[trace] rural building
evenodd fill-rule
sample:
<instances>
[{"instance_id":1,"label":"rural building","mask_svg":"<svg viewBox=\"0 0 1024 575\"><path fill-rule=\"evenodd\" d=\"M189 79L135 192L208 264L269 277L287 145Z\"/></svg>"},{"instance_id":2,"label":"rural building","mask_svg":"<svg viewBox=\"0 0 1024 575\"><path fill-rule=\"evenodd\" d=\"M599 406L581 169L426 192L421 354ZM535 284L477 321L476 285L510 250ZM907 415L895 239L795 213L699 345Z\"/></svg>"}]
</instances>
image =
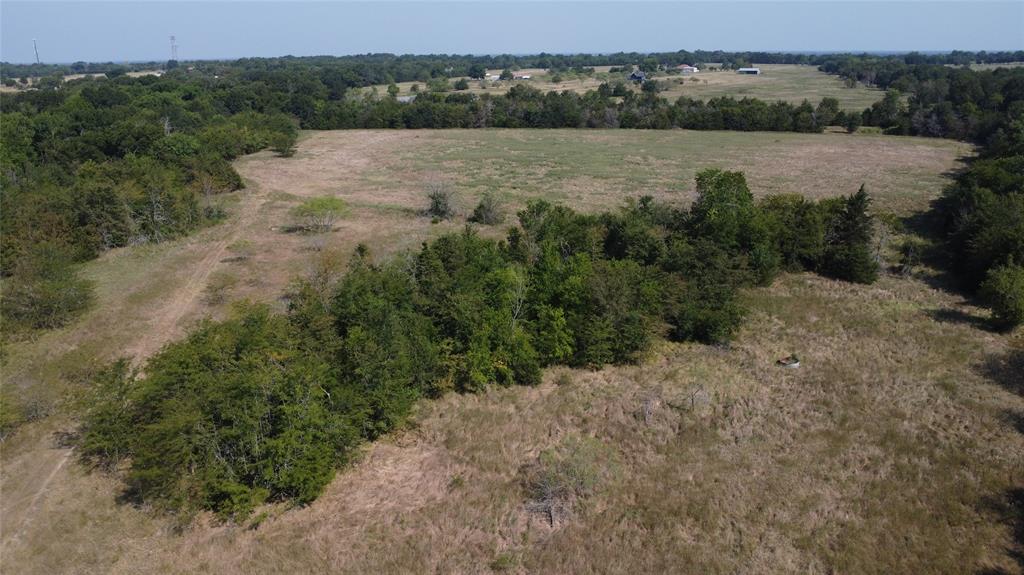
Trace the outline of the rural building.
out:
<instances>
[{"instance_id":1,"label":"rural building","mask_svg":"<svg viewBox=\"0 0 1024 575\"><path fill-rule=\"evenodd\" d=\"M676 66L676 70L683 74L691 74L698 73L699 69L694 66L689 65L685 64L680 64L682 65Z\"/></svg>"},{"instance_id":2,"label":"rural building","mask_svg":"<svg viewBox=\"0 0 1024 575\"><path fill-rule=\"evenodd\" d=\"M639 70L635 70L630 74L629 79L634 82L643 82L646 80L646 76L644 72Z\"/></svg>"},{"instance_id":3,"label":"rural building","mask_svg":"<svg viewBox=\"0 0 1024 575\"><path fill-rule=\"evenodd\" d=\"M523 80L527 80L531 79L531 75L529 74L525 74L515 73L514 75L514 79Z\"/></svg>"},{"instance_id":4,"label":"rural building","mask_svg":"<svg viewBox=\"0 0 1024 575\"><path fill-rule=\"evenodd\" d=\"M758 75L761 73L760 68L754 67L747 68L738 68L737 73L741 74Z\"/></svg>"},{"instance_id":5,"label":"rural building","mask_svg":"<svg viewBox=\"0 0 1024 575\"><path fill-rule=\"evenodd\" d=\"M490 74L486 75L485 79L489 81L496 81L500 80L500 75L498 74Z\"/></svg>"}]
</instances>

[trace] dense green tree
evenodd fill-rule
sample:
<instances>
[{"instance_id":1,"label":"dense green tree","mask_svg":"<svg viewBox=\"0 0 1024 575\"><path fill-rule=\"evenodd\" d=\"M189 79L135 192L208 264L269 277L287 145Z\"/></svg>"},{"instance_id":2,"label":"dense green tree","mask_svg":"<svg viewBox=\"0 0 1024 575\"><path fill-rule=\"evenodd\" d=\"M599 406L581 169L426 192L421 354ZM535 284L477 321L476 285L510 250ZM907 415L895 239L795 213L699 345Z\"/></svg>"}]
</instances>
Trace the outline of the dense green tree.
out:
<instances>
[{"instance_id":1,"label":"dense green tree","mask_svg":"<svg viewBox=\"0 0 1024 575\"><path fill-rule=\"evenodd\" d=\"M992 308L994 322L1000 327L1011 328L1024 323L1024 267L1016 265L1011 258L1008 263L988 270L986 279L981 286L980 292L982 296Z\"/></svg>"},{"instance_id":2,"label":"dense green tree","mask_svg":"<svg viewBox=\"0 0 1024 575\"><path fill-rule=\"evenodd\" d=\"M826 203L826 221L825 247L821 269L822 273L832 277L858 283L873 283L877 277L878 263L871 249L873 218L868 212L870 205L870 199L863 184L857 193L834 202Z\"/></svg>"}]
</instances>

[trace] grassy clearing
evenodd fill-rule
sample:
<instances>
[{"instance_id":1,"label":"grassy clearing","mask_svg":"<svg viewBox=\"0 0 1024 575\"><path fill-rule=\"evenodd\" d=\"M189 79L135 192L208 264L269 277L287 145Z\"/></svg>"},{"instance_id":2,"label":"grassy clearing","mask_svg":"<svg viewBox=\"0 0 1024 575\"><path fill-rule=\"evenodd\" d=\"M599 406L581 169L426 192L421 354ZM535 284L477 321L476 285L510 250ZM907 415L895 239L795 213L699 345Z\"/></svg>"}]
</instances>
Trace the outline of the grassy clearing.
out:
<instances>
[{"instance_id":1,"label":"grassy clearing","mask_svg":"<svg viewBox=\"0 0 1024 575\"><path fill-rule=\"evenodd\" d=\"M886 276L873 286L852 286L805 274L784 276L769 288L746 292L753 315L730 348L662 344L642 365L593 371L551 370L538 388L497 389L424 403L410 428L368 448L361 462L338 476L321 499L305 509L266 508L250 525L215 525L204 515L188 529L118 502L117 481L81 468L57 440L74 422L60 413L28 426L2 446L2 550L5 572L44 573L488 572L964 572L1021 572L1008 495L1024 489L1024 391L1017 380L1024 351L1022 338L982 330L983 311L940 289L930 269L914 277ZM925 208L967 147L951 142L873 135L530 131L358 132L313 133L302 139L294 159L262 153L238 160L249 187L236 195L228 222L178 242L110 253L85 267L98 286L98 306L77 324L9 348L3 383L61 398L74 389L83 365L124 352L155 323L154 311L190 284L203 261L210 268L166 340L203 315L218 315L237 297L274 301L317 252L328 248L347 254L361 241L381 256L462 226L466 215L434 225L425 216L425 182L445 178L472 208L478 193L494 190L511 210L539 195L596 211L643 192L688 201L694 171L711 166L744 169L756 194L792 190L818 197L852 192L865 180L883 209L907 213ZM614 461L615 473L604 476L555 525L531 504L531 469L576 437L599 446L593 459ZM343 198L350 210L333 231L314 235L287 233L292 209L310 197ZM227 274L235 278L224 302L212 305L201 295ZM797 370L776 369L774 361L795 352L804 364Z\"/></svg>"},{"instance_id":2,"label":"grassy clearing","mask_svg":"<svg viewBox=\"0 0 1024 575\"><path fill-rule=\"evenodd\" d=\"M780 64L776 65L758 65L763 73L757 76L740 75L733 71L703 71L691 76L656 74L653 79L669 82L670 88L661 95L672 100L682 96L705 100L729 95L736 98L750 97L770 101L781 100L799 105L805 98L815 104L825 97L833 97L839 100L842 109L861 111L882 98L884 92L861 84L848 89L840 78L823 73L814 66ZM523 70L519 73L530 74L532 79L518 81L545 91L572 91L581 93L596 89L601 83L623 81L626 74L609 74L606 67L598 67L593 77L564 78L559 82L553 82L554 75L542 69ZM513 82L484 82L470 79L468 92L498 94L506 92ZM411 87L417 83L422 91L426 86L421 82L404 82L397 85L401 96L412 96ZM380 85L363 90L375 91L380 95L387 95L386 86ZM501 73L493 70L488 74Z\"/></svg>"},{"instance_id":3,"label":"grassy clearing","mask_svg":"<svg viewBox=\"0 0 1024 575\"><path fill-rule=\"evenodd\" d=\"M904 214L921 208L946 183L943 174L958 167L958 158L970 153L970 147L957 142L919 138L897 138L878 135L757 133L669 131L489 130L318 132L308 138L294 159L276 159L262 153L240 161L244 174L275 190L305 197L333 193L355 206L425 209L424 185L437 179L455 183L457 192L469 210L484 192L491 192L514 209L533 197L544 197L589 212L620 204L627 198L649 193L666 201L689 202L693 197L695 172L708 167L744 170L755 194L794 192L817 198L852 193L865 182L880 208Z\"/></svg>"}]
</instances>

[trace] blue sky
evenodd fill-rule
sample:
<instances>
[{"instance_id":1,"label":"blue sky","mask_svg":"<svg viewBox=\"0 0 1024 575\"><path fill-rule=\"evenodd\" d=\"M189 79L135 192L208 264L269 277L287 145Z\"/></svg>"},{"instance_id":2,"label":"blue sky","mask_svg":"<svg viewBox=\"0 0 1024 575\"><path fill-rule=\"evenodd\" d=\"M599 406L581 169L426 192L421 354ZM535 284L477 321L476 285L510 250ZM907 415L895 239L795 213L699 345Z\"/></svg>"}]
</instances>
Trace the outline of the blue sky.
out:
<instances>
[{"instance_id":1,"label":"blue sky","mask_svg":"<svg viewBox=\"0 0 1024 575\"><path fill-rule=\"evenodd\" d=\"M0 60L19 63L33 61L32 38L37 38L42 62L164 60L170 56L169 35L176 35L181 59L233 58L251 56L350 54L373 52L412 53L499 53L653 51L708 49L784 51L883 51L1024 50L1024 2L948 1L877 2L865 1L785 2L472 2L149 2L19 2L2 0L0 4Z\"/></svg>"}]
</instances>

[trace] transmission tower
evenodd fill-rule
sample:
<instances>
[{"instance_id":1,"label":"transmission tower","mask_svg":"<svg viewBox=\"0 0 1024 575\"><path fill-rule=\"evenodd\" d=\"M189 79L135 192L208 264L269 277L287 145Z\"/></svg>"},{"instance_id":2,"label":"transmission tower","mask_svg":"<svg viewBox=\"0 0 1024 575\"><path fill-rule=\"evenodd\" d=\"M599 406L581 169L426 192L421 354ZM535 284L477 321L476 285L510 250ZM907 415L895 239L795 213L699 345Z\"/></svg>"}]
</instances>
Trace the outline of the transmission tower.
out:
<instances>
[{"instance_id":1,"label":"transmission tower","mask_svg":"<svg viewBox=\"0 0 1024 575\"><path fill-rule=\"evenodd\" d=\"M177 61L178 57L176 39L174 35L171 35L170 38L171 56L171 60Z\"/></svg>"}]
</instances>

